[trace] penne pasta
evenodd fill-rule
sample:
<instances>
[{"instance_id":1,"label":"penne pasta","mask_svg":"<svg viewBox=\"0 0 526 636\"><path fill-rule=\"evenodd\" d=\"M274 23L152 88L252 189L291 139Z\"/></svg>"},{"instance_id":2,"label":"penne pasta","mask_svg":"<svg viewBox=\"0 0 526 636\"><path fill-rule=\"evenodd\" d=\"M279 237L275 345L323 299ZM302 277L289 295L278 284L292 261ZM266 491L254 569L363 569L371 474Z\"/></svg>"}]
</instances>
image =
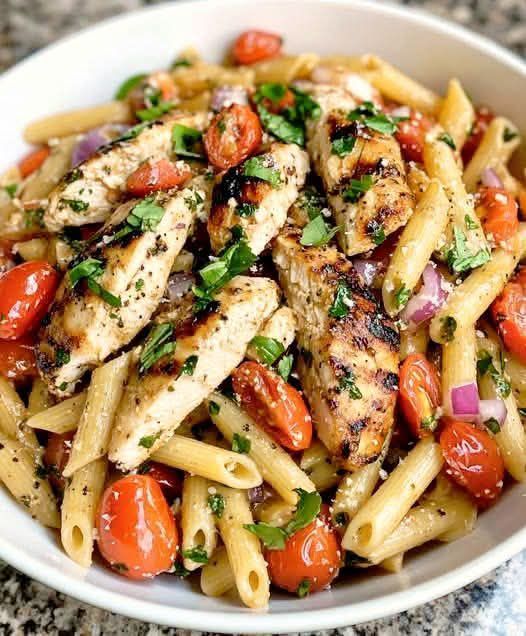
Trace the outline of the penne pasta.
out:
<instances>
[{"instance_id":1,"label":"penne pasta","mask_svg":"<svg viewBox=\"0 0 526 636\"><path fill-rule=\"evenodd\" d=\"M219 411L211 415L213 422L230 442L235 434L243 436L250 440L250 447L249 454L256 464L264 480L270 484L288 504L295 504L298 498L295 488L302 488L308 492L315 490L315 486L309 478L295 463L290 456L263 431L233 402L218 392L214 392L207 401L207 403L213 402L219 406Z\"/></svg>"},{"instance_id":2,"label":"penne pasta","mask_svg":"<svg viewBox=\"0 0 526 636\"><path fill-rule=\"evenodd\" d=\"M213 87L227 85L241 86L247 88L251 87L254 82L254 70L249 67L226 68L218 65L199 62L189 67L181 66L175 68L172 74L173 79L177 87L180 97L184 100L194 98ZM186 103L183 100L182 105Z\"/></svg>"},{"instance_id":3,"label":"penne pasta","mask_svg":"<svg viewBox=\"0 0 526 636\"><path fill-rule=\"evenodd\" d=\"M341 529L345 528L371 496L378 481L382 462L377 460L373 463L361 467L353 473L348 473L341 481L336 491L331 509L331 515L335 526Z\"/></svg>"},{"instance_id":4,"label":"penne pasta","mask_svg":"<svg viewBox=\"0 0 526 636\"><path fill-rule=\"evenodd\" d=\"M194 475L198 475L234 488L246 489L261 485L262 477L255 463L249 456L220 448L199 441L175 434L170 440L152 455L152 459L159 462L188 472Z\"/></svg>"},{"instance_id":5,"label":"penne pasta","mask_svg":"<svg viewBox=\"0 0 526 636\"><path fill-rule=\"evenodd\" d=\"M426 353L429 341L429 334L428 325L421 325L415 330L406 329L400 332L400 359L402 361L408 356L414 353L419 353L424 354Z\"/></svg>"},{"instance_id":6,"label":"penne pasta","mask_svg":"<svg viewBox=\"0 0 526 636\"><path fill-rule=\"evenodd\" d=\"M86 392L83 392L73 397L65 400L45 410L33 415L27 420L26 425L31 428L45 430L49 432L61 434L77 429L84 407L86 400Z\"/></svg>"},{"instance_id":7,"label":"penne pasta","mask_svg":"<svg viewBox=\"0 0 526 636\"><path fill-rule=\"evenodd\" d=\"M308 476L313 483L318 492L322 492L331 488L337 484L341 478L340 470L335 462L333 462L326 447L317 439L308 449L304 451L300 463L300 467Z\"/></svg>"},{"instance_id":8,"label":"penne pasta","mask_svg":"<svg viewBox=\"0 0 526 636\"><path fill-rule=\"evenodd\" d=\"M11 384L4 377L0 375L0 431L14 440L18 440L26 447L35 453L40 450L40 446L33 430L30 429L24 421L27 415L25 405Z\"/></svg>"},{"instance_id":9,"label":"penne pasta","mask_svg":"<svg viewBox=\"0 0 526 636\"><path fill-rule=\"evenodd\" d=\"M256 506L254 510L254 517L258 520L269 524L273 526L283 527L291 519L295 510L295 506L288 503L282 499L274 498L274 497Z\"/></svg>"},{"instance_id":10,"label":"penne pasta","mask_svg":"<svg viewBox=\"0 0 526 636\"><path fill-rule=\"evenodd\" d=\"M254 64L250 67L254 72L254 79L256 83L277 83L288 84L297 79L303 79L308 78L311 72L319 62L319 56L311 53L306 53L301 55L291 56L281 56L274 59L262 61Z\"/></svg>"},{"instance_id":11,"label":"penne pasta","mask_svg":"<svg viewBox=\"0 0 526 636\"><path fill-rule=\"evenodd\" d=\"M402 552L390 557L385 559L379 563L379 567L390 573L399 573L403 568L403 562L405 553Z\"/></svg>"},{"instance_id":12,"label":"penne pasta","mask_svg":"<svg viewBox=\"0 0 526 636\"><path fill-rule=\"evenodd\" d=\"M15 243L13 247L13 252L19 254L24 261L41 260L47 260L48 248L48 241L44 238L34 238L23 242Z\"/></svg>"},{"instance_id":13,"label":"penne pasta","mask_svg":"<svg viewBox=\"0 0 526 636\"><path fill-rule=\"evenodd\" d=\"M207 596L218 597L225 594L236 586L236 581L231 567L229 562L227 550L222 546L215 551L207 564L203 566L201 571L200 584L202 592Z\"/></svg>"},{"instance_id":14,"label":"penne pasta","mask_svg":"<svg viewBox=\"0 0 526 636\"><path fill-rule=\"evenodd\" d=\"M35 378L28 400L28 404L26 412L27 417L30 418L50 408L53 403L52 398L48 391L45 383L39 378Z\"/></svg>"},{"instance_id":15,"label":"penne pasta","mask_svg":"<svg viewBox=\"0 0 526 636\"><path fill-rule=\"evenodd\" d=\"M442 350L442 405L445 414L450 416L454 415L451 401L452 390L456 387L477 382L477 339L475 333L475 326L466 327L454 340L443 345Z\"/></svg>"},{"instance_id":16,"label":"penne pasta","mask_svg":"<svg viewBox=\"0 0 526 636\"><path fill-rule=\"evenodd\" d=\"M216 493L215 487L211 485L209 481L201 477L193 475L186 475L184 480L182 496L181 511L182 551L185 568L190 571L197 569L202 565L201 559L197 562L189 556L196 549L200 551L200 556L205 555L208 560L215 550L217 540L214 515L208 503L210 495L221 496Z\"/></svg>"},{"instance_id":17,"label":"penne pasta","mask_svg":"<svg viewBox=\"0 0 526 636\"><path fill-rule=\"evenodd\" d=\"M451 137L456 148L460 150L465 142L475 120L475 112L471 101L467 95L458 79L454 78L449 81L446 96L442 103L439 114L439 123L442 127Z\"/></svg>"}]
</instances>

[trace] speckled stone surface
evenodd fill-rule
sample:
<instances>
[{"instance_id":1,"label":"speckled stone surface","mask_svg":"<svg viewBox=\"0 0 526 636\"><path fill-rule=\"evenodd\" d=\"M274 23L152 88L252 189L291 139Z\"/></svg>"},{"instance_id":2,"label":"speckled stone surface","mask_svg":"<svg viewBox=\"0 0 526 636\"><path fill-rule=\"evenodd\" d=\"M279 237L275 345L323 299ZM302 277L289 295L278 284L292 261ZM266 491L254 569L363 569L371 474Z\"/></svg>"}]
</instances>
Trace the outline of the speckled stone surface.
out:
<instances>
[{"instance_id":1,"label":"speckled stone surface","mask_svg":"<svg viewBox=\"0 0 526 636\"><path fill-rule=\"evenodd\" d=\"M526 634L526 553L523 553L472 585L426 605L393 617L346 628L320 633L328 636L433 634L447 636L459 634L503 636ZM33 581L0 561L0 636L13 634L64 635L68 634L150 636L166 634L184 636L199 633L166 628L125 618L84 604ZM0 70L6 69L20 59L63 35L105 18L152 2L137 0L0 0ZM526 0L402 0L403 4L423 8L488 35L522 55L526 55Z\"/></svg>"}]
</instances>

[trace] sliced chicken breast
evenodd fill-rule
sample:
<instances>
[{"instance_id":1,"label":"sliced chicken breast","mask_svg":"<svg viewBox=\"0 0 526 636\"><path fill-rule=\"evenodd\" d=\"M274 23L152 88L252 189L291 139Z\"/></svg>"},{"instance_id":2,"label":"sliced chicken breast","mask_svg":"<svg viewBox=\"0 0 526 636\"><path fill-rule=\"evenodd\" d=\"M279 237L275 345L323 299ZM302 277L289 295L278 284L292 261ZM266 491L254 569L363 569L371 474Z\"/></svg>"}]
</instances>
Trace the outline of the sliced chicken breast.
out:
<instances>
[{"instance_id":1,"label":"sliced chicken breast","mask_svg":"<svg viewBox=\"0 0 526 636\"><path fill-rule=\"evenodd\" d=\"M51 231L59 231L65 226L78 226L105 221L113 210L123 194L128 176L147 160L155 161L168 157L176 158L173 151L172 132L175 124L180 124L203 131L207 121L206 113L194 115L176 116L170 115L165 118L136 126L120 138L102 148L91 157L66 174L49 196L49 203L43 218L46 228Z\"/></svg>"},{"instance_id":2,"label":"sliced chicken breast","mask_svg":"<svg viewBox=\"0 0 526 636\"><path fill-rule=\"evenodd\" d=\"M232 371L242 361L249 343L265 321L278 307L280 294L278 286L271 279L237 276L216 295L217 308L206 314L187 323L175 331L176 350L164 356L142 375L137 367L132 373L119 408L110 443L109 458L127 471L135 468L170 437L186 416L202 402Z\"/></svg>"},{"instance_id":3,"label":"sliced chicken breast","mask_svg":"<svg viewBox=\"0 0 526 636\"><path fill-rule=\"evenodd\" d=\"M393 424L393 416L398 384L399 336L392 322L381 310L378 303L350 262L333 247L302 247L299 242L301 230L288 228L275 241L273 256L288 303L295 313L298 326L297 338L300 352L297 369L303 389L311 407L318 435L330 452L346 469L351 470L375 460L380 452L385 439Z\"/></svg>"},{"instance_id":4,"label":"sliced chicken breast","mask_svg":"<svg viewBox=\"0 0 526 636\"><path fill-rule=\"evenodd\" d=\"M374 248L388 236L406 223L414 210L414 198L407 184L406 171L398 143L393 135L380 133L356 121L352 121L346 116L358 106L351 94L341 87L326 85L312 85L308 91L319 104L322 112L320 119L309 121L307 127L308 142L307 147L315 168L322 180L337 223L341 228L338 238L342 250L348 255L359 254ZM336 152L334 145L351 138L355 138L353 150ZM365 192L351 188L354 179L365 184Z\"/></svg>"},{"instance_id":5,"label":"sliced chicken breast","mask_svg":"<svg viewBox=\"0 0 526 636\"><path fill-rule=\"evenodd\" d=\"M120 206L86 252L71 262L48 315L48 323L41 328L37 359L40 373L52 393L64 396L73 392L76 384L87 370L99 365L111 354L127 344L148 323L164 292L172 264L185 241L194 216L210 194L209 182L202 177L195 177L183 190L159 194L150 201L157 208L158 224L153 228L126 233L130 226L129 219L145 210L145 201L132 200ZM104 291L90 289L90 280L82 279L72 287L71 279L80 263L90 262L86 259L95 259L103 270L94 281L113 296L104 298ZM195 205L196 198L201 202Z\"/></svg>"},{"instance_id":6,"label":"sliced chicken breast","mask_svg":"<svg viewBox=\"0 0 526 636\"><path fill-rule=\"evenodd\" d=\"M247 242L254 254L262 253L269 241L275 237L286 222L288 209L295 200L309 170L308 154L295 144L272 143L267 152L248 159L240 165L228 170L214 189L208 227L212 248L217 253L232 240L232 230L235 226L243 229ZM275 178L275 184L259 176L251 176L255 164L258 175L271 174L267 178ZM263 170L257 170L258 164Z\"/></svg>"}]
</instances>

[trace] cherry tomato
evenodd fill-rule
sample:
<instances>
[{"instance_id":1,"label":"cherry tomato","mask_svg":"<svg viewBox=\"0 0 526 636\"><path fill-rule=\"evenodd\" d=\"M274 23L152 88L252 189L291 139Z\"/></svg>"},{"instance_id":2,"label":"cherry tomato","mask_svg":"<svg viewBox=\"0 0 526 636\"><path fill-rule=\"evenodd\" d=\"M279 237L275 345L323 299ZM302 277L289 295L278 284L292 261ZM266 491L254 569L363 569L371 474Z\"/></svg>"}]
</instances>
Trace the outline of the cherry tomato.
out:
<instances>
[{"instance_id":1,"label":"cherry tomato","mask_svg":"<svg viewBox=\"0 0 526 636\"><path fill-rule=\"evenodd\" d=\"M13 259L13 255L12 251L13 243L9 241L0 239L0 274L4 273L15 266L15 262Z\"/></svg>"},{"instance_id":2,"label":"cherry tomato","mask_svg":"<svg viewBox=\"0 0 526 636\"><path fill-rule=\"evenodd\" d=\"M262 129L259 119L249 106L233 104L218 113L214 118L204 137L204 145L210 162L219 169L224 170L239 164L257 149L261 143L262 135Z\"/></svg>"},{"instance_id":3,"label":"cherry tomato","mask_svg":"<svg viewBox=\"0 0 526 636\"><path fill-rule=\"evenodd\" d=\"M440 402L440 383L437 372L433 364L423 355L418 353L408 355L400 367L399 405L403 415L413 435L420 438L430 434L435 427L434 413Z\"/></svg>"},{"instance_id":4,"label":"cherry tomato","mask_svg":"<svg viewBox=\"0 0 526 636\"><path fill-rule=\"evenodd\" d=\"M26 178L34 172L40 167L50 154L50 149L47 145L43 147L34 150L27 155L19 162L18 167L22 178Z\"/></svg>"},{"instance_id":5,"label":"cherry tomato","mask_svg":"<svg viewBox=\"0 0 526 636\"><path fill-rule=\"evenodd\" d=\"M59 274L45 261L29 261L11 269L0 277L0 339L18 339L29 331L38 327L54 297L59 280Z\"/></svg>"},{"instance_id":6,"label":"cherry tomato","mask_svg":"<svg viewBox=\"0 0 526 636\"><path fill-rule=\"evenodd\" d=\"M484 134L490 123L494 119L494 115L487 107L482 107L477 109L473 126L469 135L462 148L461 153L462 158L465 166L469 162L477 149L481 141Z\"/></svg>"},{"instance_id":7,"label":"cherry tomato","mask_svg":"<svg viewBox=\"0 0 526 636\"><path fill-rule=\"evenodd\" d=\"M47 442L43 458L44 465L48 468L49 474L49 479L52 484L58 491L62 492L65 487L65 480L61 475L69 459L71 452L72 441L76 431L71 431L63 434L50 433Z\"/></svg>"},{"instance_id":8,"label":"cherry tomato","mask_svg":"<svg viewBox=\"0 0 526 636\"><path fill-rule=\"evenodd\" d=\"M141 472L154 479L159 485L167 501L172 502L176 497L181 495L182 489L182 479L177 471L165 465L154 462L148 462Z\"/></svg>"},{"instance_id":9,"label":"cherry tomato","mask_svg":"<svg viewBox=\"0 0 526 636\"><path fill-rule=\"evenodd\" d=\"M235 393L239 396L243 407L256 422L261 426L282 446L293 451L304 450L310 446L312 437L312 420L301 394L293 387L276 374L257 362L244 362L232 373L232 382Z\"/></svg>"},{"instance_id":10,"label":"cherry tomato","mask_svg":"<svg viewBox=\"0 0 526 636\"><path fill-rule=\"evenodd\" d=\"M13 341L5 341L0 340L0 374L9 379L17 381L30 377L36 377L37 373L35 352L34 347L35 343L33 338L26 336L19 340Z\"/></svg>"},{"instance_id":11,"label":"cherry tomato","mask_svg":"<svg viewBox=\"0 0 526 636\"><path fill-rule=\"evenodd\" d=\"M269 575L273 584L290 592L297 593L304 587L306 592L313 593L327 587L338 574L341 563L341 553L339 535L330 525L328 506L323 504L320 516L309 525L293 534L287 541L284 550L265 550L265 559L268 563Z\"/></svg>"},{"instance_id":12,"label":"cherry tomato","mask_svg":"<svg viewBox=\"0 0 526 636\"><path fill-rule=\"evenodd\" d=\"M129 193L138 197L143 197L154 192L162 190L167 190L184 184L191 176L191 169L185 164L179 166L166 159L162 159L154 163L146 162L141 165L128 177L126 186Z\"/></svg>"},{"instance_id":13,"label":"cherry tomato","mask_svg":"<svg viewBox=\"0 0 526 636\"><path fill-rule=\"evenodd\" d=\"M507 349L518 356L521 361L526 365L526 268L523 267L510 279L502 292L491 305L491 314Z\"/></svg>"},{"instance_id":14,"label":"cherry tomato","mask_svg":"<svg viewBox=\"0 0 526 636\"><path fill-rule=\"evenodd\" d=\"M504 465L497 444L489 434L465 422L454 420L447 418L440 434L440 443L447 467L446 472L454 481L467 490L483 506L491 504L500 493L503 487Z\"/></svg>"},{"instance_id":15,"label":"cherry tomato","mask_svg":"<svg viewBox=\"0 0 526 636\"><path fill-rule=\"evenodd\" d=\"M102 555L116 571L127 577L134 579L150 578L169 569L173 564L178 548L178 534L173 514L168 505L156 480L148 475L131 474L115 482L105 490L97 517L98 545Z\"/></svg>"},{"instance_id":16,"label":"cherry tomato","mask_svg":"<svg viewBox=\"0 0 526 636\"><path fill-rule=\"evenodd\" d=\"M148 84L161 91L161 99L164 101L171 101L175 96L177 91L176 86L171 74L165 71L158 71L149 76L148 80Z\"/></svg>"},{"instance_id":17,"label":"cherry tomato","mask_svg":"<svg viewBox=\"0 0 526 636\"><path fill-rule=\"evenodd\" d=\"M398 129L395 136L400 145L403 158L407 161L411 161L423 163L423 152L426 133L433 127L433 121L421 112L411 109L409 119L398 122Z\"/></svg>"},{"instance_id":18,"label":"cherry tomato","mask_svg":"<svg viewBox=\"0 0 526 636\"><path fill-rule=\"evenodd\" d=\"M249 30L242 33L235 42L233 48L232 53L235 63L242 65L245 64L250 64L273 58L277 56L281 53L282 39L279 35L257 30Z\"/></svg>"},{"instance_id":19,"label":"cherry tomato","mask_svg":"<svg viewBox=\"0 0 526 636\"><path fill-rule=\"evenodd\" d=\"M513 196L506 190L502 188L488 187L482 187L479 192L479 200L476 211L477 215L481 218L483 225L484 233L492 235L494 241L497 245L515 236L519 228L518 211L518 206Z\"/></svg>"}]
</instances>

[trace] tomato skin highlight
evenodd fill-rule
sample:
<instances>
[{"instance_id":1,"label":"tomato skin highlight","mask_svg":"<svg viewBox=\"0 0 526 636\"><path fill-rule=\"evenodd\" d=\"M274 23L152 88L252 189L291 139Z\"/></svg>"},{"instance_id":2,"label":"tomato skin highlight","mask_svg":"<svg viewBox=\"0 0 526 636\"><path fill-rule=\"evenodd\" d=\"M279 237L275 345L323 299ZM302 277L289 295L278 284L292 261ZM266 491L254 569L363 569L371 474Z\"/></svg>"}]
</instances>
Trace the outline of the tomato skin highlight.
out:
<instances>
[{"instance_id":1,"label":"tomato skin highlight","mask_svg":"<svg viewBox=\"0 0 526 636\"><path fill-rule=\"evenodd\" d=\"M319 517L310 524L287 539L284 550L265 550L265 559L268 564L269 575L273 584L289 592L296 593L301 583L309 581L309 593L317 592L327 587L338 574L342 561L339 535L331 526L329 520L328 506L324 504Z\"/></svg>"},{"instance_id":2,"label":"tomato skin highlight","mask_svg":"<svg viewBox=\"0 0 526 636\"><path fill-rule=\"evenodd\" d=\"M38 374L36 366L35 345L34 339L30 336L25 336L18 340L0 340L0 374L11 380L18 381L23 379L36 377Z\"/></svg>"},{"instance_id":3,"label":"tomato skin highlight","mask_svg":"<svg viewBox=\"0 0 526 636\"><path fill-rule=\"evenodd\" d=\"M433 433L432 431L422 427L423 420L433 415L441 400L440 391L440 381L435 367L423 354L415 353L408 356L401 365L400 372L399 405L403 415L413 435L419 439Z\"/></svg>"},{"instance_id":4,"label":"tomato skin highlight","mask_svg":"<svg viewBox=\"0 0 526 636\"><path fill-rule=\"evenodd\" d=\"M172 502L177 496L181 496L182 490L182 478L176 470L162 464L155 462L148 462L144 471L140 473L145 474L154 479L159 485L164 495L168 502Z\"/></svg>"},{"instance_id":5,"label":"tomato skin highlight","mask_svg":"<svg viewBox=\"0 0 526 636\"><path fill-rule=\"evenodd\" d=\"M23 179L29 176L41 167L41 166L48 157L51 151L48 145L40 148L38 148L32 151L21 160L18 164L19 171Z\"/></svg>"},{"instance_id":6,"label":"tomato skin highlight","mask_svg":"<svg viewBox=\"0 0 526 636\"><path fill-rule=\"evenodd\" d=\"M53 267L44 261L28 261L9 270L0 277L0 315L2 319L0 323L0 339L14 340L18 339L30 331L38 327L54 297L59 281L59 276Z\"/></svg>"},{"instance_id":7,"label":"tomato skin highlight","mask_svg":"<svg viewBox=\"0 0 526 636\"><path fill-rule=\"evenodd\" d=\"M526 364L526 268L522 267L508 282L502 292L493 302L490 309L494 321L507 349L516 355L522 363Z\"/></svg>"},{"instance_id":8,"label":"tomato skin highlight","mask_svg":"<svg viewBox=\"0 0 526 636\"><path fill-rule=\"evenodd\" d=\"M398 122L398 129L394 136L400 145L402 155L405 161L413 161L419 163L423 163L423 152L426 134L433 127L433 121L421 112L411 109L409 119Z\"/></svg>"},{"instance_id":9,"label":"tomato skin highlight","mask_svg":"<svg viewBox=\"0 0 526 636\"><path fill-rule=\"evenodd\" d=\"M494 118L494 114L486 107L481 107L476 110L474 123L472 129L461 150L461 154L464 165L466 165L470 161L478 147L489 125Z\"/></svg>"},{"instance_id":10,"label":"tomato skin highlight","mask_svg":"<svg viewBox=\"0 0 526 636\"><path fill-rule=\"evenodd\" d=\"M446 472L455 482L464 488L474 497L478 504L482 507L492 504L502 491L504 474L504 466L498 446L492 437L486 432L475 427L468 423L446 418L439 439L443 454L447 465Z\"/></svg>"},{"instance_id":11,"label":"tomato skin highlight","mask_svg":"<svg viewBox=\"0 0 526 636\"><path fill-rule=\"evenodd\" d=\"M483 187L479 190L478 197L478 204L476 210L477 214L482 221L484 232L492 235L494 241L497 245L514 237L519 229L518 206L513 196L505 188Z\"/></svg>"},{"instance_id":12,"label":"tomato skin highlight","mask_svg":"<svg viewBox=\"0 0 526 636\"><path fill-rule=\"evenodd\" d=\"M239 396L242 406L248 413L278 444L291 451L297 451L304 450L310 446L312 438L312 420L306 405L300 393L277 374L256 362L244 362L232 373L232 383L235 393Z\"/></svg>"},{"instance_id":13,"label":"tomato skin highlight","mask_svg":"<svg viewBox=\"0 0 526 636\"><path fill-rule=\"evenodd\" d=\"M234 44L232 51L233 58L236 64L241 65L251 64L257 62L270 59L278 56L281 52L282 38L275 34L258 30L248 30L239 35Z\"/></svg>"},{"instance_id":14,"label":"tomato skin highlight","mask_svg":"<svg viewBox=\"0 0 526 636\"><path fill-rule=\"evenodd\" d=\"M204 136L204 145L209 161L218 169L225 170L239 164L256 151L261 144L262 136L262 128L258 117L247 105L233 104L223 109L214 117L209 128Z\"/></svg>"},{"instance_id":15,"label":"tomato skin highlight","mask_svg":"<svg viewBox=\"0 0 526 636\"><path fill-rule=\"evenodd\" d=\"M143 197L154 192L171 189L179 186L185 183L191 176L191 169L186 165L181 168L175 165L166 159L162 159L154 163L145 162L128 177L126 184L127 191L134 196Z\"/></svg>"},{"instance_id":16,"label":"tomato skin highlight","mask_svg":"<svg viewBox=\"0 0 526 636\"><path fill-rule=\"evenodd\" d=\"M153 577L169 569L173 564L178 548L178 534L174 517L156 480L149 476L131 474L109 485L103 495L97 517L98 545L101 554L114 570L129 578L139 580Z\"/></svg>"}]
</instances>

